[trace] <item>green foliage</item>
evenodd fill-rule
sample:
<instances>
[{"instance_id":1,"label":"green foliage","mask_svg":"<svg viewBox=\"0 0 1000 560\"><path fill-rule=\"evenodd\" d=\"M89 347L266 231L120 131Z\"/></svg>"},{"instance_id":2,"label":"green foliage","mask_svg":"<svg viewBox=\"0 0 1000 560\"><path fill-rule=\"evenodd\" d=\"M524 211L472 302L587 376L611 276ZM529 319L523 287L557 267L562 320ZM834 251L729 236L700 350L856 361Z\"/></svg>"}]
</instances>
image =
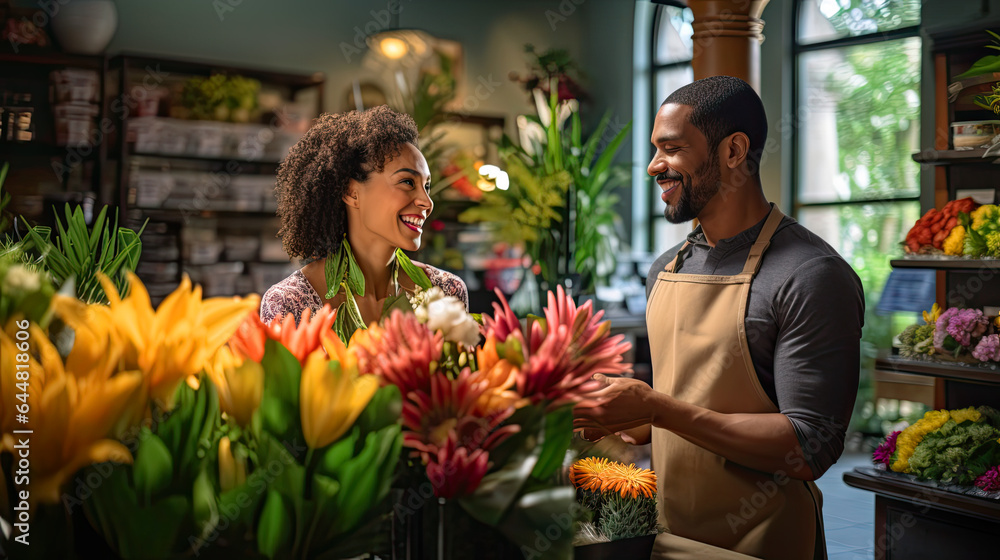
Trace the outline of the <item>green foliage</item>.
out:
<instances>
[{"instance_id":1,"label":"green foliage","mask_svg":"<svg viewBox=\"0 0 1000 560\"><path fill-rule=\"evenodd\" d=\"M954 420L949 420L939 429L926 435L916 448L909 461L912 472L921 478L939 480L958 484L969 485L991 465L983 465L982 470L970 468L969 461L973 453L982 445L988 443L996 444L1000 431L987 422L979 422L965 421L958 425Z\"/></svg>"},{"instance_id":2,"label":"green foliage","mask_svg":"<svg viewBox=\"0 0 1000 560\"><path fill-rule=\"evenodd\" d=\"M91 229L87 227L82 209L78 206L72 212L68 203L65 207L65 225L57 216L56 223L58 234L55 242L51 242L51 229L44 226L35 226L28 229L28 237L33 245L32 250L40 254L42 266L49 272L55 285L60 286L73 278L75 285L76 297L86 303L108 303L108 299L98 279L99 273L107 276L123 296L129 291L125 271L134 271L141 253L140 237L145 225L138 233L128 228L117 226L117 212L113 222L106 221L107 207L102 208Z\"/></svg>"},{"instance_id":3,"label":"green foliage","mask_svg":"<svg viewBox=\"0 0 1000 560\"><path fill-rule=\"evenodd\" d=\"M640 536L655 534L657 530L658 511L656 505L656 499L644 497L632 498L622 496L616 492L607 492L603 499L597 524L600 531L613 541Z\"/></svg>"},{"instance_id":4,"label":"green foliage","mask_svg":"<svg viewBox=\"0 0 1000 560\"><path fill-rule=\"evenodd\" d=\"M261 85L259 81L241 76L227 76L223 74L216 74L209 77L192 77L184 84L181 96L181 103L189 112L191 119L204 120L246 122L250 120L252 111L258 109L258 95Z\"/></svg>"},{"instance_id":5,"label":"green foliage","mask_svg":"<svg viewBox=\"0 0 1000 560\"><path fill-rule=\"evenodd\" d=\"M960 80L988 73L1000 72L1000 55L987 55L978 60L965 72L954 77L953 80ZM992 38L991 44L986 46L987 49L1000 50L1000 36L989 30L985 30ZM990 103L983 108L992 109L992 103Z\"/></svg>"},{"instance_id":6,"label":"green foliage","mask_svg":"<svg viewBox=\"0 0 1000 560\"><path fill-rule=\"evenodd\" d=\"M563 130L556 117L560 110L556 88L551 87L548 111L550 117L545 142L529 147L516 145L506 136L499 145L503 165L510 178L510 189L487 192L479 206L468 209L458 217L465 223L482 222L495 225L495 239L510 244L522 244L533 262L540 265L542 278L550 289L574 272L581 276L583 291L591 291L614 271L619 244L620 220L614 208L619 198L613 193L628 182L627 168L611 163L631 129L629 123L617 131L606 145L602 145L610 131L610 114L606 115L589 138L583 141L579 114L573 111L570 131Z\"/></svg>"},{"instance_id":7,"label":"green foliage","mask_svg":"<svg viewBox=\"0 0 1000 560\"><path fill-rule=\"evenodd\" d=\"M353 254L350 244L345 237L338 252L327 256L324 267L325 278L328 288L325 298L330 299L340 292L345 295L344 301L338 308L333 329L341 340L346 344L357 329L367 329L354 295L364 296L366 289L364 276ZM402 250L397 248L391 281L393 285L397 285L400 270L417 286L425 290L431 289L432 285L427 275L420 267L416 266ZM388 298L383 307L383 318L394 309L411 310L405 291Z\"/></svg>"}]
</instances>

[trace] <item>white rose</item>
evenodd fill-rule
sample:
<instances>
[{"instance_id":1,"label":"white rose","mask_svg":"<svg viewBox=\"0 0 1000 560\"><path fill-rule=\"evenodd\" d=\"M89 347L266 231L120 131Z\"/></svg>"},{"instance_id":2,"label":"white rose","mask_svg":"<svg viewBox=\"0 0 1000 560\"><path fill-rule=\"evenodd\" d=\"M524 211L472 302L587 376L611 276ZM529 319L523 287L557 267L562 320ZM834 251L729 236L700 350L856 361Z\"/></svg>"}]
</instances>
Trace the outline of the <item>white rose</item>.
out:
<instances>
[{"instance_id":1,"label":"white rose","mask_svg":"<svg viewBox=\"0 0 1000 560\"><path fill-rule=\"evenodd\" d=\"M443 291L438 287L435 286L426 291L418 288L417 292L413 296L409 298L411 305L414 309L414 313L420 323L427 323L428 319L428 312L427 308L429 304L445 297Z\"/></svg>"},{"instance_id":2,"label":"white rose","mask_svg":"<svg viewBox=\"0 0 1000 560\"><path fill-rule=\"evenodd\" d=\"M445 340L460 343L467 347L473 347L479 342L479 325L466 311L464 303L452 296L447 296L430 302L426 307L427 319L426 326L433 331L441 330Z\"/></svg>"}]
</instances>

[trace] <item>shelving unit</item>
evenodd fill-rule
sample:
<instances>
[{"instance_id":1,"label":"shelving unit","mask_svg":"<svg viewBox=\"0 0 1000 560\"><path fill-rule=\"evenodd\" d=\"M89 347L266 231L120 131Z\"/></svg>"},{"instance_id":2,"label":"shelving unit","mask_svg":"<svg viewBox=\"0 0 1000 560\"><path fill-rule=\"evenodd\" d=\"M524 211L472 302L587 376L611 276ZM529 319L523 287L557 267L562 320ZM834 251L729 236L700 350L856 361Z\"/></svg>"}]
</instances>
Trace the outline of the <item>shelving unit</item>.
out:
<instances>
[{"instance_id":1,"label":"shelving unit","mask_svg":"<svg viewBox=\"0 0 1000 560\"><path fill-rule=\"evenodd\" d=\"M102 56L85 56L68 54L24 44L15 52L5 44L0 47L0 93L30 93L34 132L31 140L22 142L0 141L0 163L7 163L11 166L3 189L16 195L19 204L9 210L15 213L42 224L52 225L52 207L68 202L82 202L100 203L101 181L106 154L104 142L84 146L66 146L57 144L56 119L49 74L54 70L81 69L96 72L98 79L95 123L99 123L107 116L107 106L100 102L105 87L108 59Z\"/></svg>"},{"instance_id":2,"label":"shelving unit","mask_svg":"<svg viewBox=\"0 0 1000 560\"><path fill-rule=\"evenodd\" d=\"M953 258L906 258L904 259L894 259L890 261L890 265L894 268L912 268L946 270L973 270L990 269L1000 271L1000 259L975 259Z\"/></svg>"},{"instance_id":3,"label":"shelving unit","mask_svg":"<svg viewBox=\"0 0 1000 560\"><path fill-rule=\"evenodd\" d=\"M964 557L996 557L996 540L1000 533L1000 501L976 495L968 490L917 481L907 477L870 468L858 468L844 475L845 484L875 493L875 559L880 560L925 557L951 557L960 552ZM956 198L958 189L998 189L996 165L1000 157L982 158L986 150L951 150L950 122L989 119L988 113L970 104L947 102L949 78L966 70L974 61L988 53L989 35L983 30L1000 28L1000 21L977 23L974 27L930 33L935 99L924 106L927 116L934 115L935 146L912 156L914 160L922 164L922 172L933 178L933 201L937 208ZM907 359L891 355L876 360L876 380L880 374L890 382L904 383L908 379L922 380L920 394L931 392L927 401L937 409L987 405L1000 409L1000 368L986 366ZM908 258L889 261L894 268L920 268L937 270L936 300L944 307L980 308L1000 305L1000 259Z\"/></svg>"},{"instance_id":4,"label":"shelving unit","mask_svg":"<svg viewBox=\"0 0 1000 560\"><path fill-rule=\"evenodd\" d=\"M323 74L293 74L260 69L236 68L205 61L163 59L151 56L126 54L111 59L109 71L118 103L116 131L110 143L109 164L114 170L111 195L134 228L149 220L143 239L144 251L139 273L155 301L174 289L185 272L204 287L206 297L261 292L294 270L275 235L279 227L273 191L275 174L280 161L312 120L322 112ZM176 99L185 81L193 77L209 77L217 73L259 80L262 91L281 102L254 122L238 123L176 119L177 106L155 101L137 109L145 96Z\"/></svg>"}]
</instances>

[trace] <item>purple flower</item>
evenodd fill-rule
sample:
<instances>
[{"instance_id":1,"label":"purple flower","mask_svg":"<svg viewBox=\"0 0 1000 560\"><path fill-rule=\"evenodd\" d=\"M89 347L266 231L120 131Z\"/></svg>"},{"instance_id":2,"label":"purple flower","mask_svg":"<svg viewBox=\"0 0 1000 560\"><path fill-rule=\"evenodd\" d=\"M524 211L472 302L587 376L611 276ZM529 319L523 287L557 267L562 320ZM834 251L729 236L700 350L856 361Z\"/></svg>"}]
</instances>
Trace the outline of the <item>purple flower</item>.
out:
<instances>
[{"instance_id":1,"label":"purple flower","mask_svg":"<svg viewBox=\"0 0 1000 560\"><path fill-rule=\"evenodd\" d=\"M996 334L992 334L981 339L976 347L972 351L972 355L977 359L984 362L991 361L1000 361L1000 335Z\"/></svg>"},{"instance_id":2,"label":"purple flower","mask_svg":"<svg viewBox=\"0 0 1000 560\"><path fill-rule=\"evenodd\" d=\"M896 440L901 431L895 431L888 436L882 444L880 444L873 454L873 463L883 463L888 467L892 460L892 456L896 449Z\"/></svg>"},{"instance_id":3,"label":"purple flower","mask_svg":"<svg viewBox=\"0 0 1000 560\"><path fill-rule=\"evenodd\" d=\"M995 492L1000 491L1000 466L994 466L976 479L974 483L976 486L987 492Z\"/></svg>"},{"instance_id":4,"label":"purple flower","mask_svg":"<svg viewBox=\"0 0 1000 560\"><path fill-rule=\"evenodd\" d=\"M940 315L936 324L936 329L934 337L934 347L943 353L950 353L944 346L945 338L950 335L958 344L964 347L970 346L972 338L981 336L986 330L989 323L988 319L984 316L981 310L971 309L949 308Z\"/></svg>"}]
</instances>

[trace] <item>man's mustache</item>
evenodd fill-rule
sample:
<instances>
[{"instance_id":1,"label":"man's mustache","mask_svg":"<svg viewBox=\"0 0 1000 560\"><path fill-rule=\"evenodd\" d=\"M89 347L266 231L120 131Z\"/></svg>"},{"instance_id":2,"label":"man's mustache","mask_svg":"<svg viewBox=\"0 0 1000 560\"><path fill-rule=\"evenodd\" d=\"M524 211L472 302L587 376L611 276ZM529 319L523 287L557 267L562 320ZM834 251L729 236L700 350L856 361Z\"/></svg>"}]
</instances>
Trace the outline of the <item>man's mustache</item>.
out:
<instances>
[{"instance_id":1,"label":"man's mustache","mask_svg":"<svg viewBox=\"0 0 1000 560\"><path fill-rule=\"evenodd\" d=\"M682 177L679 173L675 174L669 173L662 173L657 175L656 176L655 181L666 181L664 180L678 181L682 179Z\"/></svg>"}]
</instances>

